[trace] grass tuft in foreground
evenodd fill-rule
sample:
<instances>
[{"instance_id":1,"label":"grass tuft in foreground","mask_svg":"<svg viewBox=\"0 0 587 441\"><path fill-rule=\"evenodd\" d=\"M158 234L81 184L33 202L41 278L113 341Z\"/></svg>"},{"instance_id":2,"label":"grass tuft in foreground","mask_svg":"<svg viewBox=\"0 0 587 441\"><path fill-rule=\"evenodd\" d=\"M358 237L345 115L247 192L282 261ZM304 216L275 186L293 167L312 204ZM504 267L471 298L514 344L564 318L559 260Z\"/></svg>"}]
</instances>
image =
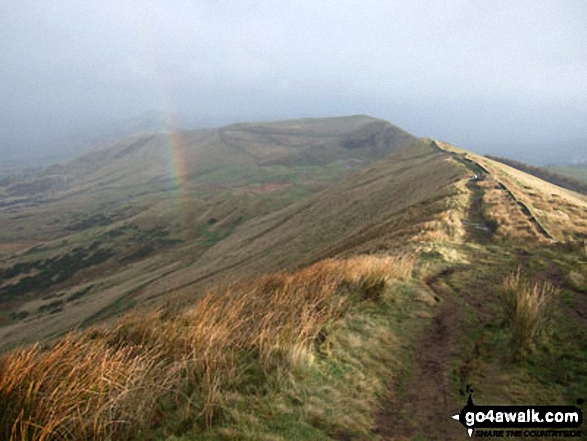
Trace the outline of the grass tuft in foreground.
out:
<instances>
[{"instance_id":1,"label":"grass tuft in foreground","mask_svg":"<svg viewBox=\"0 0 587 441\"><path fill-rule=\"evenodd\" d=\"M531 281L524 278L519 268L515 273L510 274L504 281L503 298L506 322L511 330L511 340L514 357L518 359L526 353L531 352L537 340L547 328L551 319L553 311L553 303L558 293L558 289L548 281Z\"/></svg>"}]
</instances>

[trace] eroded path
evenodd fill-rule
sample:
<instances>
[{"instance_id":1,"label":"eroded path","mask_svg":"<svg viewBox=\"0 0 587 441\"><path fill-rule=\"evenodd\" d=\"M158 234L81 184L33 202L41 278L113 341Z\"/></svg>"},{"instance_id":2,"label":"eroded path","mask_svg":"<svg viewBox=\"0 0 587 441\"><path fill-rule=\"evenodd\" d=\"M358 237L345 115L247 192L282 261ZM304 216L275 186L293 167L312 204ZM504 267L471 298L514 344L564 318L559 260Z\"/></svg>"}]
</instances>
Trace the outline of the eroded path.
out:
<instances>
[{"instance_id":1,"label":"eroded path","mask_svg":"<svg viewBox=\"0 0 587 441\"><path fill-rule=\"evenodd\" d=\"M384 440L406 440L417 439L418 435L427 437L424 439L454 439L462 434L462 428L457 424L447 424L452 411L459 408L459 404L451 394L449 380L450 361L459 353L459 335L462 329L462 316L460 306L444 283L443 279L460 268L454 268L442 272L427 281L428 285L442 301L442 305L434 317L431 323L418 340L415 351L413 365L405 381L397 381L390 385L390 405L383 408L378 417L378 430Z\"/></svg>"},{"instance_id":2,"label":"eroded path","mask_svg":"<svg viewBox=\"0 0 587 441\"><path fill-rule=\"evenodd\" d=\"M465 391L468 368L475 354L462 354L463 342L467 332L466 315L473 312L481 320L489 320L491 315L486 309L483 292L462 292L451 279L471 278L466 274L473 269L471 264L463 264L450 267L427 279L426 284L435 294L441 303L430 323L418 339L414 347L413 365L389 386L389 397L377 417L377 431L384 440L442 440L461 439L464 432L462 426L449 418L461 409L465 402ZM476 180L471 180L467 185L471 193L468 219L463 222L467 231L468 241L487 244L491 241L492 233L483 216L482 210L483 190ZM479 290L491 295L487 290Z\"/></svg>"}]
</instances>

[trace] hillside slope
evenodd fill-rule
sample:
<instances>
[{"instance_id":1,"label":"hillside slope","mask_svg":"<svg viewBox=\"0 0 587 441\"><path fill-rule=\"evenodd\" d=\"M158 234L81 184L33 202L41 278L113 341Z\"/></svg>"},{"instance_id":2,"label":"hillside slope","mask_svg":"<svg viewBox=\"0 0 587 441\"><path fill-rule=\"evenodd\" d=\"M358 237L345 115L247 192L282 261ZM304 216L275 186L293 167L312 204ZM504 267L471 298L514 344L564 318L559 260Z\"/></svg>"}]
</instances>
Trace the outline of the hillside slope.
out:
<instances>
[{"instance_id":1,"label":"hillside slope","mask_svg":"<svg viewBox=\"0 0 587 441\"><path fill-rule=\"evenodd\" d=\"M139 205L130 210L132 215L159 200L174 198L187 205L186 210L195 211L191 207L217 193L251 185L276 184L265 188L251 188L249 193L268 192L298 186L297 191L305 191L351 169L381 158L415 140L413 136L384 121L365 116L352 116L337 118L295 120L278 122L241 124L216 129L198 130L125 139L108 148L87 154L68 163L50 167L42 173L20 178L8 178L0 182L0 216L6 221L15 215L29 218L34 227L28 228L28 222L18 222L14 229L9 221L0 235L0 243L34 238L45 239L64 234L63 224L71 220L58 218L54 212L90 215L119 210L124 205ZM165 205L159 212L170 208Z\"/></svg>"},{"instance_id":2,"label":"hillside slope","mask_svg":"<svg viewBox=\"0 0 587 441\"><path fill-rule=\"evenodd\" d=\"M587 196L555 185L505 164L468 152L446 143L439 142L435 144L466 165L475 164L480 171L472 169L489 179L482 181L483 201L488 206L487 212L501 235L518 238L523 236L530 240L541 239L570 243L582 243L587 236Z\"/></svg>"},{"instance_id":3,"label":"hillside slope","mask_svg":"<svg viewBox=\"0 0 587 441\"><path fill-rule=\"evenodd\" d=\"M4 307L0 314L0 346L57 335L72 326L97 322L174 289L178 280L200 278L204 272L220 273L201 256L208 249L228 238L249 221L277 211L317 193L348 174L414 141L414 137L384 121L364 116L243 124L215 129L184 132L168 136L159 135L121 141L107 149L94 152L63 165L53 166L43 173L1 183L0 192L0 302ZM161 287L152 290L153 282Z\"/></svg>"},{"instance_id":4,"label":"hillside slope","mask_svg":"<svg viewBox=\"0 0 587 441\"><path fill-rule=\"evenodd\" d=\"M428 144L417 141L401 151L349 176L342 182L280 210L261 217L256 216L236 227L226 236L218 228L231 217L214 210L203 211L199 222L205 226L211 240L202 235L175 245L164 230L152 229L157 225L165 226L164 218L153 218L157 223L144 233L129 227L105 227L105 233L97 233L101 230L93 227L88 248L70 251L66 256L76 253L88 263L86 269L56 285L58 292L45 290L40 297L23 298L15 303L17 313L26 317L0 329L0 340L9 343L24 337L31 340L61 332L84 319L91 323L137 305L178 297L190 299L202 293L205 288L221 281L305 264L342 252L360 248L366 250L401 242L409 233L418 229L418 223L427 221L446 208L443 198L452 191L449 187L464 176L463 169L432 149ZM114 243L134 247L133 240L150 241L153 249L134 259L110 253ZM141 225L153 220L140 213L134 220ZM81 301L64 301L69 298L82 298L81 292L89 292ZM108 259L124 263L113 268ZM74 283L71 289L63 290L68 280ZM30 263L32 271L39 262L38 258ZM210 220L215 217L222 220L211 225ZM97 257L102 259L96 262L96 269L91 264Z\"/></svg>"},{"instance_id":5,"label":"hillside slope","mask_svg":"<svg viewBox=\"0 0 587 441\"><path fill-rule=\"evenodd\" d=\"M451 193L451 186L466 174L466 170L453 163L444 155L437 153L428 143L417 141L402 151L395 153L348 177L342 182L326 189L314 197L303 200L283 210L249 222L226 239L208 250L189 270L172 274L173 286L186 286L208 278L222 271L232 274L248 274L268 271L305 264L346 251L363 250L375 250L380 246L388 249L393 243L399 243L412 232L418 230L420 222L430 221L432 217L445 209L444 197ZM157 283L166 284L168 280L164 279Z\"/></svg>"},{"instance_id":6,"label":"hillside slope","mask_svg":"<svg viewBox=\"0 0 587 441\"><path fill-rule=\"evenodd\" d=\"M207 440L309 439L324 440L356 439L378 441L429 439L438 440L466 438L466 431L450 417L461 410L473 388L476 405L570 405L587 393L587 264L582 215L587 203L583 197L442 142L419 140L316 194L273 213L243 223L185 265L169 263L172 251L135 264L150 276L143 284L129 289L117 300L121 311L128 302L144 304L150 299L165 299L155 311L139 310L63 336L44 348L35 345L0 357L0 435L7 439L142 439ZM128 283L128 272L118 275Z\"/></svg>"}]
</instances>

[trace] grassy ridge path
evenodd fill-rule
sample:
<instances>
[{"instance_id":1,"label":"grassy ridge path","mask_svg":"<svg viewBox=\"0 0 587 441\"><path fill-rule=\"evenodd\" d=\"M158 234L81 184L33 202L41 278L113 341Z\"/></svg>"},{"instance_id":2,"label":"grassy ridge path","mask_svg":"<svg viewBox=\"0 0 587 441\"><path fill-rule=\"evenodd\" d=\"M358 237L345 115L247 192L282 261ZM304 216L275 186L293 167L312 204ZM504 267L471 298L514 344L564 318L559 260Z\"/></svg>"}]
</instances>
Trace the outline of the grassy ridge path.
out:
<instances>
[{"instance_id":1,"label":"grassy ridge path","mask_svg":"<svg viewBox=\"0 0 587 441\"><path fill-rule=\"evenodd\" d=\"M410 376L403 385L399 380L390 386L391 403L382 410L377 419L378 431L384 440L399 440L418 439L418 435L426 436L426 439L453 439L462 434L462 428L457 424L447 424L452 409L458 409L459 403L451 398L448 376L450 360L458 353L459 336L462 330L461 308L441 280L456 269L451 268L429 279L426 283L444 303L418 341L414 356L414 362Z\"/></svg>"},{"instance_id":2,"label":"grassy ridge path","mask_svg":"<svg viewBox=\"0 0 587 441\"><path fill-rule=\"evenodd\" d=\"M451 286L450 278L458 273L460 277L473 269L474 264L458 265L447 268L427 279L426 283L440 301L441 305L429 324L415 344L413 359L413 364L399 380L395 380L389 387L389 398L377 416L377 431L383 440L438 440L461 439L463 435L463 427L449 417L454 414L464 405L463 391L468 369L467 354L461 354L462 343L467 337L467 325L465 321L464 304L472 306L477 317L487 319L486 302L468 292L463 294ZM471 197L467 220L465 224L469 242L486 243L491 241L491 231L485 224L482 212L483 188L475 181L470 181L467 186L471 192ZM458 377L460 383L458 387L450 383L451 375Z\"/></svg>"},{"instance_id":3,"label":"grassy ridge path","mask_svg":"<svg viewBox=\"0 0 587 441\"><path fill-rule=\"evenodd\" d=\"M460 154L447 150L433 140L432 144L433 148L450 155L454 159L466 166L469 170L480 178L485 179L489 177L497 183L498 188L506 194L508 198L514 202L520 211L528 220L535 230L537 234L543 236L547 239L552 240L556 240L533 213L530 207L517 198L512 190L501 180L495 176L477 160L473 158L467 153ZM467 185L474 191L476 191L471 184Z\"/></svg>"}]
</instances>

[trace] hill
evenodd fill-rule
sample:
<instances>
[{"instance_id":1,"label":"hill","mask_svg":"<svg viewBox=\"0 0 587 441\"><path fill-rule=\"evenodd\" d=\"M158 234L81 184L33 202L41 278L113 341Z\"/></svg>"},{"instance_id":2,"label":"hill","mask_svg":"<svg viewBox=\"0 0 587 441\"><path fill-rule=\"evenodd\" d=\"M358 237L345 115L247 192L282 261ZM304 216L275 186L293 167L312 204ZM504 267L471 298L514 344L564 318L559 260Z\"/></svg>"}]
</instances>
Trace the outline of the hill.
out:
<instances>
[{"instance_id":1,"label":"hill","mask_svg":"<svg viewBox=\"0 0 587 441\"><path fill-rule=\"evenodd\" d=\"M201 256L207 249L229 237L248 221L278 210L315 193L349 173L416 139L385 121L363 116L350 117L249 124L124 140L106 149L88 154L63 165L57 165L31 177L3 181L0 190L0 218L3 228L0 234L0 301L4 306L0 319L0 344L8 344L55 335L81 323L92 323L173 288L176 280L202 266ZM148 287L155 282L164 287L151 292Z\"/></svg>"},{"instance_id":2,"label":"hill","mask_svg":"<svg viewBox=\"0 0 587 441\"><path fill-rule=\"evenodd\" d=\"M79 180L78 185L94 184L123 186L165 182L173 179L190 180L227 167L247 166L292 165L324 165L335 161L370 160L378 159L416 138L383 121L364 116L335 118L295 120L282 122L239 124L217 129L196 130L127 139L108 148L84 156L63 167L55 167L48 170L47 175L62 175Z\"/></svg>"},{"instance_id":3,"label":"hill","mask_svg":"<svg viewBox=\"0 0 587 441\"><path fill-rule=\"evenodd\" d=\"M200 235L179 235L181 223L172 228L158 203L116 224L90 224L61 240L90 243L58 258L32 259L38 248L11 255L15 265L4 269L4 277L22 281L51 269L55 277L79 277L59 270L91 260L113 265L112 272L104 275L104 267L89 265L74 292L56 290L56 296L22 302L20 311L46 306L38 316L22 317L4 328L4 342L27 336L33 340L63 330L87 309L95 311L79 330L56 337L49 344L15 350L0 358L0 432L5 439L300 439L455 439L466 435L462 426L450 418L463 407L472 384L477 404L572 404L587 393L587 301L587 265L585 245L587 198L490 159L478 156L444 142L421 139L318 186L317 190L271 209L249 208L260 201L237 192L243 185L225 186L242 205L228 209L221 201L231 197L228 191L193 213L186 223L203 225ZM181 242L162 244L151 254L112 264L104 246L114 240L122 254L139 232L151 243L182 236ZM324 171L316 154L298 156L282 152L271 156L283 168L308 158ZM234 210L250 217L230 224ZM195 183L184 192L202 197ZM325 150L344 148L340 140ZM361 128L354 136L366 140ZM131 220L128 230L116 230ZM278 166L272 162L255 169Z\"/></svg>"}]
</instances>

